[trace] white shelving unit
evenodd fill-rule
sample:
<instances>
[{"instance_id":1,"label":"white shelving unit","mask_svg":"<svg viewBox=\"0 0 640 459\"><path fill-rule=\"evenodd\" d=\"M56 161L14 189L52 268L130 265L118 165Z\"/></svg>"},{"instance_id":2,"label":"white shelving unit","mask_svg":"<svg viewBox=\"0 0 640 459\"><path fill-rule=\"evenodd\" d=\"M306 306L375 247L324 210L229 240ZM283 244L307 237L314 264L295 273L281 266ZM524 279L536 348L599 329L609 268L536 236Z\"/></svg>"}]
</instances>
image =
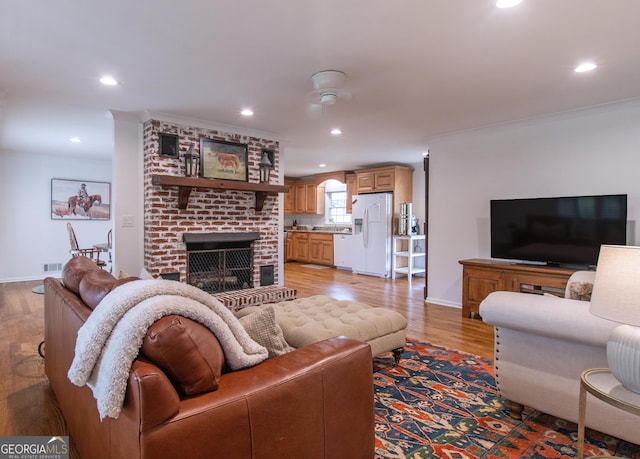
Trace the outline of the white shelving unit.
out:
<instances>
[{"instance_id":1,"label":"white shelving unit","mask_svg":"<svg viewBox=\"0 0 640 459\"><path fill-rule=\"evenodd\" d=\"M420 274L427 272L424 266L426 266L425 235L403 236L393 236L393 261L392 278L395 279L398 274L407 275L408 281L411 282L413 275Z\"/></svg>"}]
</instances>

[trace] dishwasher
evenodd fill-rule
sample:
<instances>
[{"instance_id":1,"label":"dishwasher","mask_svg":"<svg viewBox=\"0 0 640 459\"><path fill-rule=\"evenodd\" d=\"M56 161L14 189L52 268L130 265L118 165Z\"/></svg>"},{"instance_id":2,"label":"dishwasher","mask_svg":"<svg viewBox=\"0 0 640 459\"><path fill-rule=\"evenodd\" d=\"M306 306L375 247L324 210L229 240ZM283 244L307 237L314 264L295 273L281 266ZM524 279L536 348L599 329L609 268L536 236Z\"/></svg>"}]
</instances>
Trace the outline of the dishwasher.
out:
<instances>
[{"instance_id":1,"label":"dishwasher","mask_svg":"<svg viewBox=\"0 0 640 459\"><path fill-rule=\"evenodd\" d=\"M334 264L337 269L352 270L352 234L334 234Z\"/></svg>"}]
</instances>

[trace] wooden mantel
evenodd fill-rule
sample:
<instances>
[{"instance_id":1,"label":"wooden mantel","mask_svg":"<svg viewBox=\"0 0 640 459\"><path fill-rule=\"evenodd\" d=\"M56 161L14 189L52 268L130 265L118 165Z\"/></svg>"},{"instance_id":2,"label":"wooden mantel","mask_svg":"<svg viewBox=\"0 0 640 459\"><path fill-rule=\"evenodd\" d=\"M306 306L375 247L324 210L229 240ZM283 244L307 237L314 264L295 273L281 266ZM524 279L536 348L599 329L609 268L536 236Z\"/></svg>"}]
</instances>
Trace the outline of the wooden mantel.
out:
<instances>
[{"instance_id":1,"label":"wooden mantel","mask_svg":"<svg viewBox=\"0 0 640 459\"><path fill-rule=\"evenodd\" d=\"M267 196L274 196L280 193L285 193L289 191L289 187L287 186L224 180L193 177L187 177L167 175L152 175L152 181L153 185L168 187L178 186L178 208L183 210L187 208L190 195L193 188L198 188L220 190L229 190L253 192L255 195L255 209L257 212L261 211Z\"/></svg>"}]
</instances>

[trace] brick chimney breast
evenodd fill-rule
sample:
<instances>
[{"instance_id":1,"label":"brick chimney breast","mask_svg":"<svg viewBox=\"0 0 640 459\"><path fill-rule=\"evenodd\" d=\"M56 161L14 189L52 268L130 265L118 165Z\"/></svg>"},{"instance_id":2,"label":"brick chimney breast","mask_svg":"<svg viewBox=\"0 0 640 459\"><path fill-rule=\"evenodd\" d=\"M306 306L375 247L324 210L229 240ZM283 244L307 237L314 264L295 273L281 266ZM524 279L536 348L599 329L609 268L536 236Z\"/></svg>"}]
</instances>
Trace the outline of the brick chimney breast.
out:
<instances>
[{"instance_id":1,"label":"brick chimney breast","mask_svg":"<svg viewBox=\"0 0 640 459\"><path fill-rule=\"evenodd\" d=\"M152 175L184 175L183 154L193 142L196 155L200 153L200 138L213 139L248 144L248 182L259 183L259 163L262 149L274 150L273 176L279 177L279 145L278 141L154 120L149 120L143 125L144 183L144 267L153 275L179 272L181 281L187 281L187 234L253 233L258 236L252 242L253 246L252 287L259 287L261 266L274 264L275 280L278 285L278 246L281 235L279 230L279 197L267 196L262 212L255 212L255 197L253 193L240 191L222 191L207 189L192 189L187 209L178 209L178 188L156 186L152 184ZM159 157L159 133L177 134L179 139L180 158Z\"/></svg>"}]
</instances>

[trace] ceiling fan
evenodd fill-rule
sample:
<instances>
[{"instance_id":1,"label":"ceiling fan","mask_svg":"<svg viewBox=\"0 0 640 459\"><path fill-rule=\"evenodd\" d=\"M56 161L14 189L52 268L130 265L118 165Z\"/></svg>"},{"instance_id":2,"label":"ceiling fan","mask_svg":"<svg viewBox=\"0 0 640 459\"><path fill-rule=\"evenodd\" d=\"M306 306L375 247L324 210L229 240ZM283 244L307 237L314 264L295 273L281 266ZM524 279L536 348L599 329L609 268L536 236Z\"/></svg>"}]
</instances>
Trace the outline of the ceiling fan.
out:
<instances>
[{"instance_id":1,"label":"ceiling fan","mask_svg":"<svg viewBox=\"0 0 640 459\"><path fill-rule=\"evenodd\" d=\"M316 73L311 76L314 90L306 95L306 99L309 103L324 105L332 105L339 99L348 100L352 97L351 93L343 88L347 76L344 72L336 70L324 70Z\"/></svg>"}]
</instances>

